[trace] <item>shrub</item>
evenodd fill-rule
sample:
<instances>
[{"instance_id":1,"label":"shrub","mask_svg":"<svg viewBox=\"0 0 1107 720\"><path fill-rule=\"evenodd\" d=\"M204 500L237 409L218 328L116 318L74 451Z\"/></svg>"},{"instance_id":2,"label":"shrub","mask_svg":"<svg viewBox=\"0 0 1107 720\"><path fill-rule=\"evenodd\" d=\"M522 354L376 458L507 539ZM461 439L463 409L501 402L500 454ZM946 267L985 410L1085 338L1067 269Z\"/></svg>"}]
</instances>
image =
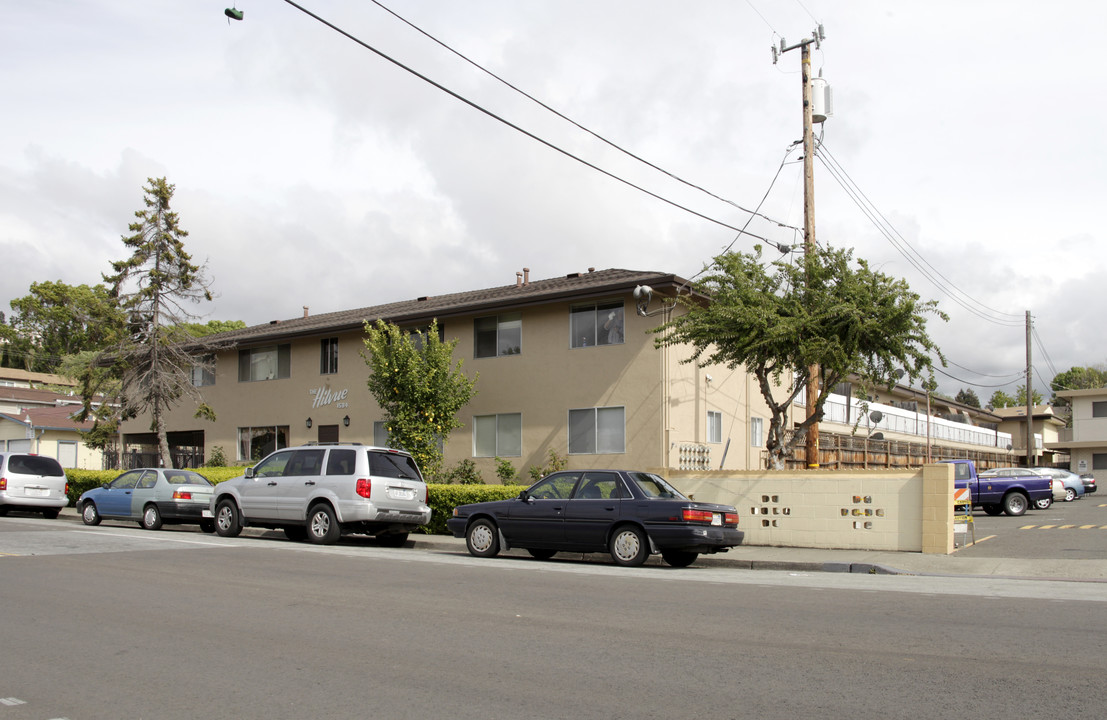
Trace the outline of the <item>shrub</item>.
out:
<instances>
[{"instance_id":1,"label":"shrub","mask_svg":"<svg viewBox=\"0 0 1107 720\"><path fill-rule=\"evenodd\" d=\"M555 449L549 448L547 463L543 466L530 466L528 473L534 482L536 482L550 473L556 472L565 469L568 461L567 457L559 455Z\"/></svg>"},{"instance_id":2,"label":"shrub","mask_svg":"<svg viewBox=\"0 0 1107 720\"><path fill-rule=\"evenodd\" d=\"M517 479L517 473L510 461L499 457L495 457L496 469L496 474L501 483L505 485L510 484Z\"/></svg>"},{"instance_id":3,"label":"shrub","mask_svg":"<svg viewBox=\"0 0 1107 720\"><path fill-rule=\"evenodd\" d=\"M469 459L463 459L454 467L436 475L428 474L428 482L438 482L442 484L473 485L483 485L484 481L473 460Z\"/></svg>"},{"instance_id":4,"label":"shrub","mask_svg":"<svg viewBox=\"0 0 1107 720\"><path fill-rule=\"evenodd\" d=\"M223 449L221 446L214 446L211 450L209 457L205 465L207 467L223 467L227 466L227 459Z\"/></svg>"},{"instance_id":5,"label":"shrub","mask_svg":"<svg viewBox=\"0 0 1107 720\"><path fill-rule=\"evenodd\" d=\"M428 484L428 503L432 509L431 521L418 531L427 534L450 534L445 522L452 516L455 507L466 504L505 499L517 496L520 491L526 488L522 485L469 485L447 484Z\"/></svg>"}]
</instances>

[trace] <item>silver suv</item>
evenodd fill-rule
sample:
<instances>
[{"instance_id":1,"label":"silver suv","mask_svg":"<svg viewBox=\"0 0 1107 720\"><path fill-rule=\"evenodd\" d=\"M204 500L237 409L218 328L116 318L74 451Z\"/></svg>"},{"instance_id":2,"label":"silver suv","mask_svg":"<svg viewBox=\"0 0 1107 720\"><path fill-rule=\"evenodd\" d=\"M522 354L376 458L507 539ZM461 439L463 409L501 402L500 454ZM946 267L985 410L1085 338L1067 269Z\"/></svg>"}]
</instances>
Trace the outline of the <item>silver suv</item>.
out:
<instances>
[{"instance_id":1,"label":"silver suv","mask_svg":"<svg viewBox=\"0 0 1107 720\"><path fill-rule=\"evenodd\" d=\"M0 515L6 514L9 509L16 509L40 512L47 518L56 518L62 508L68 505L67 480L64 470L56 459L35 454L0 452Z\"/></svg>"},{"instance_id":2,"label":"silver suv","mask_svg":"<svg viewBox=\"0 0 1107 720\"><path fill-rule=\"evenodd\" d=\"M210 504L218 534L225 537L237 536L246 525L282 529L289 539L325 544L335 543L344 532L375 535L381 544L392 547L403 546L410 531L429 522L431 510L427 502L427 487L413 458L405 451L348 443L314 444L277 450L246 470L245 475L217 484Z\"/></svg>"}]
</instances>

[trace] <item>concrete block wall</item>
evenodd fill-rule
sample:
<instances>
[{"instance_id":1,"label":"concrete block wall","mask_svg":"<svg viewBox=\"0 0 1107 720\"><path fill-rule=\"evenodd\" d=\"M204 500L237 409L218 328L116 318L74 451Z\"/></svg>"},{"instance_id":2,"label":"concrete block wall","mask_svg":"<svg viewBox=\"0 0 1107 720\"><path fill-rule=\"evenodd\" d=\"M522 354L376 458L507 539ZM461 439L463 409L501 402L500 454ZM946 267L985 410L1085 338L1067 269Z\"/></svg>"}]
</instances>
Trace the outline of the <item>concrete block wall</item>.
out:
<instances>
[{"instance_id":1,"label":"concrete block wall","mask_svg":"<svg viewBox=\"0 0 1107 720\"><path fill-rule=\"evenodd\" d=\"M915 470L794 471L669 471L664 475L681 491L703 501L734 505L738 510L747 545L905 551L949 554L953 549L953 466L938 464Z\"/></svg>"}]
</instances>

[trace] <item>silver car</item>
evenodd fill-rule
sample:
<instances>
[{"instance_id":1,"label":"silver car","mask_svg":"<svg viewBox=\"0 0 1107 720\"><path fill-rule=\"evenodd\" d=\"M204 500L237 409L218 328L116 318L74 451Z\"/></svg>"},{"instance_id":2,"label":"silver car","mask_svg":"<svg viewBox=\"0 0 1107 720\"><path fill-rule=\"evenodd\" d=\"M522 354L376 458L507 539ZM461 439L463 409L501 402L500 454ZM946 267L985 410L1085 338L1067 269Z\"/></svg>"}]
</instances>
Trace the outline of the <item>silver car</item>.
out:
<instances>
[{"instance_id":1,"label":"silver car","mask_svg":"<svg viewBox=\"0 0 1107 720\"><path fill-rule=\"evenodd\" d=\"M277 450L246 470L245 475L218 484L210 506L216 520L216 533L226 537L237 536L246 525L282 529L289 539L325 544L335 543L344 532L375 535L381 545L400 547L406 542L409 532L430 521L431 510L427 502L427 487L413 458L402 450L347 443L314 444Z\"/></svg>"},{"instance_id":2,"label":"silver car","mask_svg":"<svg viewBox=\"0 0 1107 720\"><path fill-rule=\"evenodd\" d=\"M56 518L69 501L67 479L64 470L56 459L35 454L0 452L0 516L12 509L40 512L48 519Z\"/></svg>"}]
</instances>

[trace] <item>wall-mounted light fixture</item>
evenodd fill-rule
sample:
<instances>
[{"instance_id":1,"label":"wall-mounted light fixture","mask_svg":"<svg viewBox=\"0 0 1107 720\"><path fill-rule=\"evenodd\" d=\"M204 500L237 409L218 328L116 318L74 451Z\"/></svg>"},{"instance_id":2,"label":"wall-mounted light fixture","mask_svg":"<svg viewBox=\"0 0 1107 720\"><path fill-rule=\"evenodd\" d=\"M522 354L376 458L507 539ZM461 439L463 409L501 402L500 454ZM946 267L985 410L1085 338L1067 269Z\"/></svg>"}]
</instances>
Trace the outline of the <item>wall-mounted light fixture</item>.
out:
<instances>
[{"instance_id":1,"label":"wall-mounted light fixture","mask_svg":"<svg viewBox=\"0 0 1107 720\"><path fill-rule=\"evenodd\" d=\"M343 424L346 428L350 425L350 418L347 414L343 419Z\"/></svg>"},{"instance_id":2,"label":"wall-mounted light fixture","mask_svg":"<svg viewBox=\"0 0 1107 720\"><path fill-rule=\"evenodd\" d=\"M306 418L306 426L309 430L312 427L313 423L311 417Z\"/></svg>"}]
</instances>

